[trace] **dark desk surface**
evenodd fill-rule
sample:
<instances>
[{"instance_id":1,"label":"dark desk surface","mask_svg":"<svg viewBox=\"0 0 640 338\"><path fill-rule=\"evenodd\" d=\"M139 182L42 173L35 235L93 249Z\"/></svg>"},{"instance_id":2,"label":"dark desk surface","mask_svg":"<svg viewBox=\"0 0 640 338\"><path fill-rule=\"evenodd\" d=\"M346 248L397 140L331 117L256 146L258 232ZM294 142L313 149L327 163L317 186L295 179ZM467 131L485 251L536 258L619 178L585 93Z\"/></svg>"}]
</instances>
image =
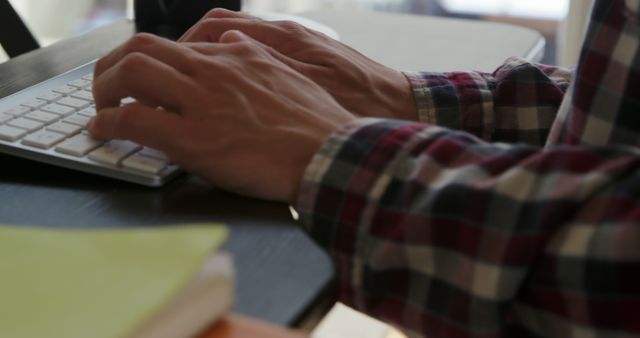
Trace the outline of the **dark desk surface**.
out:
<instances>
[{"instance_id":1,"label":"dark desk surface","mask_svg":"<svg viewBox=\"0 0 640 338\"><path fill-rule=\"evenodd\" d=\"M184 175L160 189L149 188L33 162L0 154L0 223L7 224L90 227L159 226L164 224L198 222L223 222L229 225L232 234L225 248L234 254L237 272L237 286L235 311L279 324L288 325L295 323L332 280L333 270L329 258L293 221L285 205L239 197L212 187L192 176ZM71 39L19 57L0 65L0 97L4 97L26 87L95 59L126 40L135 30L129 22L120 22L80 37Z\"/></svg>"}]
</instances>

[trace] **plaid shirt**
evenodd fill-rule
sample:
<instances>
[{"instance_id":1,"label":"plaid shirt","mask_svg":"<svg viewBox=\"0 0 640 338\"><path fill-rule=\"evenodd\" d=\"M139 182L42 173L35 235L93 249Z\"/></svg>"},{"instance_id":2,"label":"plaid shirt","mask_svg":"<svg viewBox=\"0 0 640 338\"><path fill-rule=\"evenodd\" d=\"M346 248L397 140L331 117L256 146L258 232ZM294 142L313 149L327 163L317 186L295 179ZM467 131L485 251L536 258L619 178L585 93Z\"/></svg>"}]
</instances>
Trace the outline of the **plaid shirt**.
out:
<instances>
[{"instance_id":1,"label":"plaid shirt","mask_svg":"<svg viewBox=\"0 0 640 338\"><path fill-rule=\"evenodd\" d=\"M303 224L313 237L332 254L337 267L340 299L357 308L401 327L410 337L640 337L640 152L636 151L640 135L640 46L639 0L598 0L574 81L570 70L533 64L519 59L510 59L492 75L474 72L409 74L422 123L364 118L339 130L326 141L307 168L297 204Z\"/></svg>"}]
</instances>

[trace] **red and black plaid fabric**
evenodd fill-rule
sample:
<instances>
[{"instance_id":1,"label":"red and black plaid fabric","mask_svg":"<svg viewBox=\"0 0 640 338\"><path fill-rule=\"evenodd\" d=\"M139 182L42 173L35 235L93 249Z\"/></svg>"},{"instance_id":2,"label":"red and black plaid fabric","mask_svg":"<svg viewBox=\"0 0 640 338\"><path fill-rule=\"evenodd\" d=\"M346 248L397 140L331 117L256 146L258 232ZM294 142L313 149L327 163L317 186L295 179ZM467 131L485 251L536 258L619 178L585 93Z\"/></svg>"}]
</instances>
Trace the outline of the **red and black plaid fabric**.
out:
<instances>
[{"instance_id":1,"label":"red and black plaid fabric","mask_svg":"<svg viewBox=\"0 0 640 338\"><path fill-rule=\"evenodd\" d=\"M572 81L572 71L510 59L493 74L471 72L406 74L411 81L422 123L364 118L339 130L326 141L307 168L297 204L304 227L333 256L338 272L340 300L398 326L413 337L640 337L640 151L636 149L640 127L640 87L636 87L640 38L640 25L637 18L640 1L604 0L597 2L579 66Z\"/></svg>"},{"instance_id":2,"label":"red and black plaid fabric","mask_svg":"<svg viewBox=\"0 0 640 338\"><path fill-rule=\"evenodd\" d=\"M571 95L567 97L559 114L549 141L550 145L562 143L597 145L624 144L636 146L640 145L640 62L638 50L640 42L640 0L600 1L595 5L588 33L584 44Z\"/></svg>"}]
</instances>

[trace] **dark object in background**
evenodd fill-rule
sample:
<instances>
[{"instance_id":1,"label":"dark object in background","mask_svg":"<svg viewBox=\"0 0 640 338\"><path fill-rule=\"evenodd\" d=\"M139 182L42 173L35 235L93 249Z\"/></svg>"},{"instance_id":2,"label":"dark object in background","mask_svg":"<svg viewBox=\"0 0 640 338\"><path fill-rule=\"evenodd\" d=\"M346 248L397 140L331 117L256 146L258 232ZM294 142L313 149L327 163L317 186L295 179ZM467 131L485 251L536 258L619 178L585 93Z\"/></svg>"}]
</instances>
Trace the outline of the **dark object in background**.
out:
<instances>
[{"instance_id":1,"label":"dark object in background","mask_svg":"<svg viewBox=\"0 0 640 338\"><path fill-rule=\"evenodd\" d=\"M8 0L0 0L0 45L11 58L19 55L39 48L39 44L12 6Z\"/></svg>"},{"instance_id":2,"label":"dark object in background","mask_svg":"<svg viewBox=\"0 0 640 338\"><path fill-rule=\"evenodd\" d=\"M236 11L239 11L241 7L241 0L134 0L135 20L138 31L154 33L168 38L175 39L179 37L189 28L204 16L211 9L220 7Z\"/></svg>"}]
</instances>

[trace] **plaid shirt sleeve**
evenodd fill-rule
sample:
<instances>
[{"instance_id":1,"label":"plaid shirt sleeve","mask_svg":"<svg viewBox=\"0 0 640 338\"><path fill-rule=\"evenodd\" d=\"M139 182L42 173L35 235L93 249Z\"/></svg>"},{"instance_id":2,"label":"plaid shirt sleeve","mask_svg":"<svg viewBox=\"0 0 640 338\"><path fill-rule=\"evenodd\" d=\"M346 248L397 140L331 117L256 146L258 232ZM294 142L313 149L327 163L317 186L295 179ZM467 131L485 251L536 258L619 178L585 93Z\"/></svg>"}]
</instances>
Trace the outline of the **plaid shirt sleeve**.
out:
<instances>
[{"instance_id":1,"label":"plaid shirt sleeve","mask_svg":"<svg viewBox=\"0 0 640 338\"><path fill-rule=\"evenodd\" d=\"M571 93L563 103L548 141L548 146L561 143L594 145L623 144L636 146L640 144L640 0L613 0L611 1L599 1L595 4L589 28L584 43L576 77L571 89Z\"/></svg>"},{"instance_id":2,"label":"plaid shirt sleeve","mask_svg":"<svg viewBox=\"0 0 640 338\"><path fill-rule=\"evenodd\" d=\"M640 118L632 118L639 88L630 85L640 80L636 61L619 62L623 54L625 60L635 59L640 41L640 27L636 15L640 0L597 0L589 37L606 33L606 40L587 40L575 81L564 100L559 114L540 119L540 111L552 111L551 101L537 100L538 87L532 79L510 87L513 98L501 97L498 88L507 84L499 71L492 75L469 73L482 78L466 89L463 81L453 81L458 75L421 75L425 95L415 95L425 123L364 118L337 131L324 143L307 168L296 205L304 228L333 255L337 270L340 300L402 328L411 337L640 337L640 156L634 136L640 128ZM562 86L542 69L538 78L560 96ZM519 100L522 85L535 92L530 101ZM509 110L489 109L512 99ZM482 82L489 89L481 95L475 88ZM544 66L522 64L532 73ZM551 127L547 148L539 146ZM498 140L525 142L517 144L485 142ZM522 111L536 112L528 118L520 118ZM556 120L545 128L539 120ZM625 44L624 52L616 52L618 44ZM516 69L507 67L507 74L518 74ZM597 57L596 66L584 60ZM620 76L616 85L612 73ZM436 93L438 87L447 94Z\"/></svg>"},{"instance_id":3,"label":"plaid shirt sleeve","mask_svg":"<svg viewBox=\"0 0 640 338\"><path fill-rule=\"evenodd\" d=\"M640 214L640 155L618 149L559 147L546 151L523 145L488 144L468 134L429 125L389 120L361 120L332 135L315 156L307 170L297 206L303 224L320 245L330 250L337 267L340 300L398 326L413 337L598 337L619 332L640 334Z\"/></svg>"},{"instance_id":4,"label":"plaid shirt sleeve","mask_svg":"<svg viewBox=\"0 0 640 338\"><path fill-rule=\"evenodd\" d=\"M435 124L453 129L466 131L487 141L496 142L528 143L534 145L544 145L550 130L573 74L571 69L535 64L520 58L510 58L492 74L473 72L432 73L428 72L412 73L405 73L412 87L418 111L419 120L426 123Z\"/></svg>"}]
</instances>

